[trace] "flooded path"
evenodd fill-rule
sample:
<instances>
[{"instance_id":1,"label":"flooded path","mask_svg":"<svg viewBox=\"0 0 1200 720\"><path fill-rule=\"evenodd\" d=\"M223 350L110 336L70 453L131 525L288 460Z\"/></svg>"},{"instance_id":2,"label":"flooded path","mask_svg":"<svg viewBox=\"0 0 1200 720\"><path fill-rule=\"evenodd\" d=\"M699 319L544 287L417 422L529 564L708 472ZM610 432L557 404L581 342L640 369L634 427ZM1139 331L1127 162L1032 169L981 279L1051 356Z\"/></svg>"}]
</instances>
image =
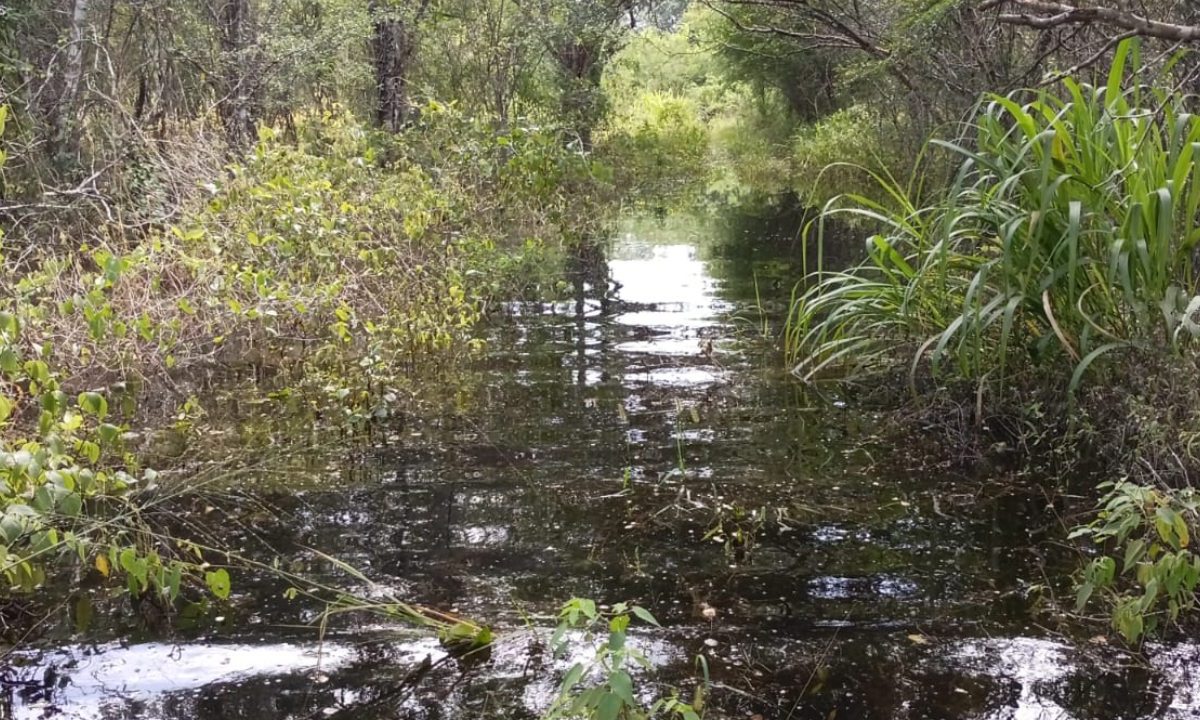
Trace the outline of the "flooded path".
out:
<instances>
[{"instance_id":1,"label":"flooded path","mask_svg":"<svg viewBox=\"0 0 1200 720\"><path fill-rule=\"evenodd\" d=\"M319 548L361 569L386 592L493 624L500 636L490 656L466 663L446 656L435 640L386 625L337 625L318 643L311 609L285 599L269 580L235 578L243 615L184 636L69 646L23 656L8 687L9 716L19 718L536 718L556 687L555 661L540 650L558 605L573 596L639 603L656 613L664 629L638 628L633 637L659 668L643 691L660 696L668 685L690 694L700 654L711 672L710 718L1017 719L1200 718L1200 679L1191 676L1200 648L1155 648L1140 665L1099 642L1075 641L1051 633L1043 598L1069 593L1075 558L1060 543L1064 531L1043 493L989 489L988 478L908 472L875 434L871 414L837 398L809 397L783 373L760 332L799 271L777 257L750 255L696 232L634 225L616 240L609 259L616 300L520 309L488 330L489 356L439 421L403 430L404 440L314 487L269 496L281 519L238 528L292 558L297 571L321 574L330 568L307 548Z\"/></svg>"}]
</instances>

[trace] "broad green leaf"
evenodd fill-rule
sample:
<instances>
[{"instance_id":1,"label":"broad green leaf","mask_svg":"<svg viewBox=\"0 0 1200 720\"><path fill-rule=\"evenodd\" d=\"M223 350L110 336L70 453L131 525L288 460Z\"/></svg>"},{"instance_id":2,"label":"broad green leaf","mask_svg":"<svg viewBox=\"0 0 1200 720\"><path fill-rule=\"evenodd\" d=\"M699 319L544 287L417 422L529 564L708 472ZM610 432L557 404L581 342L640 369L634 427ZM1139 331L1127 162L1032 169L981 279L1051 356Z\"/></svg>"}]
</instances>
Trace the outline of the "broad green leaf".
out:
<instances>
[{"instance_id":1,"label":"broad green leaf","mask_svg":"<svg viewBox=\"0 0 1200 720\"><path fill-rule=\"evenodd\" d=\"M595 720L617 720L623 706L621 698L612 693L605 693L600 699L596 707Z\"/></svg>"},{"instance_id":2,"label":"broad green leaf","mask_svg":"<svg viewBox=\"0 0 1200 720\"><path fill-rule=\"evenodd\" d=\"M61 513L69 517L75 517L79 515L82 509L82 500L77 493L71 492L62 496L58 502L58 506Z\"/></svg>"},{"instance_id":3,"label":"broad green leaf","mask_svg":"<svg viewBox=\"0 0 1200 720\"><path fill-rule=\"evenodd\" d=\"M121 435L121 429L117 426L107 423L102 423L97 429L97 433L102 443L111 447Z\"/></svg>"},{"instance_id":4,"label":"broad green leaf","mask_svg":"<svg viewBox=\"0 0 1200 720\"><path fill-rule=\"evenodd\" d=\"M1130 542L1126 549L1122 572L1128 572L1141 557L1145 550L1146 544L1144 540L1138 539Z\"/></svg>"},{"instance_id":5,"label":"broad green leaf","mask_svg":"<svg viewBox=\"0 0 1200 720\"><path fill-rule=\"evenodd\" d=\"M1180 513L1176 513L1173 522L1173 528L1178 539L1180 548L1185 548L1189 545L1190 538L1188 526L1185 517Z\"/></svg>"},{"instance_id":6,"label":"broad green leaf","mask_svg":"<svg viewBox=\"0 0 1200 720\"><path fill-rule=\"evenodd\" d=\"M107 415L108 409L107 401L101 394L94 392L84 392L79 395L78 400L78 404L81 409L97 418L103 418Z\"/></svg>"},{"instance_id":7,"label":"broad green leaf","mask_svg":"<svg viewBox=\"0 0 1200 720\"><path fill-rule=\"evenodd\" d=\"M132 574L136 571L137 554L136 550L131 547L122 550L118 556L118 560L121 567L126 573Z\"/></svg>"},{"instance_id":8,"label":"broad green leaf","mask_svg":"<svg viewBox=\"0 0 1200 720\"><path fill-rule=\"evenodd\" d=\"M618 670L609 676L609 686L613 693L620 697L628 706L635 706L635 701L633 695L633 684L631 676L626 672L622 670Z\"/></svg>"},{"instance_id":9,"label":"broad green leaf","mask_svg":"<svg viewBox=\"0 0 1200 720\"><path fill-rule=\"evenodd\" d=\"M657 620L648 610L640 606L634 605L630 609L634 616L635 616L641 620L655 626L661 627L660 623Z\"/></svg>"},{"instance_id":10,"label":"broad green leaf","mask_svg":"<svg viewBox=\"0 0 1200 720\"><path fill-rule=\"evenodd\" d=\"M15 350L9 347L0 348L0 370L11 378L15 377L20 370L20 360Z\"/></svg>"},{"instance_id":11,"label":"broad green leaf","mask_svg":"<svg viewBox=\"0 0 1200 720\"><path fill-rule=\"evenodd\" d=\"M1076 595L1075 610L1077 613L1082 611L1086 606L1095 588L1093 584L1089 582L1085 582L1080 585Z\"/></svg>"},{"instance_id":12,"label":"broad green leaf","mask_svg":"<svg viewBox=\"0 0 1200 720\"><path fill-rule=\"evenodd\" d=\"M608 645L609 649L614 652L618 651L624 648L626 639L626 635L622 632L610 632L609 636Z\"/></svg>"},{"instance_id":13,"label":"broad green leaf","mask_svg":"<svg viewBox=\"0 0 1200 720\"><path fill-rule=\"evenodd\" d=\"M218 570L206 572L205 577L206 583L210 591L219 599L224 600L229 597L231 590L230 576L225 569L216 569Z\"/></svg>"},{"instance_id":14,"label":"broad green leaf","mask_svg":"<svg viewBox=\"0 0 1200 720\"><path fill-rule=\"evenodd\" d=\"M561 684L562 692L569 692L581 679L585 670L584 666L580 663L576 663L569 669Z\"/></svg>"},{"instance_id":15,"label":"broad green leaf","mask_svg":"<svg viewBox=\"0 0 1200 720\"><path fill-rule=\"evenodd\" d=\"M579 599L579 609L588 619L595 619L597 616L597 610L595 602L589 599Z\"/></svg>"}]
</instances>

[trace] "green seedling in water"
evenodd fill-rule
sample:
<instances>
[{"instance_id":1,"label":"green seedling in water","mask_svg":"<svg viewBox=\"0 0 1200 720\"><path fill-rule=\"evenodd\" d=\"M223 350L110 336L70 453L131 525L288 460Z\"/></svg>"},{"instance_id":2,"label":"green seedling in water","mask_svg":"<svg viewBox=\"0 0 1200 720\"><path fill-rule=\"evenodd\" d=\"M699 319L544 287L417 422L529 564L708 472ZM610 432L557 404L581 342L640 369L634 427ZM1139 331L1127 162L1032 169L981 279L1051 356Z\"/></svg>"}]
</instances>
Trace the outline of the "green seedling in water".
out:
<instances>
[{"instance_id":1,"label":"green seedling in water","mask_svg":"<svg viewBox=\"0 0 1200 720\"><path fill-rule=\"evenodd\" d=\"M704 693L699 691L691 705L680 701L676 693L645 706L635 685L634 671L648 672L653 669L646 656L628 643L628 629L633 618L656 627L661 627L652 614L641 606L619 603L607 610L601 608L591 599L575 598L563 605L559 615L559 622L549 645L556 655L563 656L572 644L571 634L582 634L582 642L593 651L589 661L575 663L567 672L559 687L558 695L541 720L565 720L569 718L583 718L587 720L645 720L658 717L680 718L684 720L700 720Z\"/></svg>"}]
</instances>

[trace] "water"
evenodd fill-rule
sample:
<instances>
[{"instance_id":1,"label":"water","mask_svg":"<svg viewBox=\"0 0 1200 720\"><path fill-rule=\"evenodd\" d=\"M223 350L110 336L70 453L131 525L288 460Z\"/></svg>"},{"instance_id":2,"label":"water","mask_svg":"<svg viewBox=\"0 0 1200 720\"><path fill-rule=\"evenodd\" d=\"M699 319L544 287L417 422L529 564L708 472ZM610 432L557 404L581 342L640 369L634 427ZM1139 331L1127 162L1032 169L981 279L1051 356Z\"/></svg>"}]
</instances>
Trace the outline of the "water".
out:
<instances>
[{"instance_id":1,"label":"water","mask_svg":"<svg viewBox=\"0 0 1200 720\"><path fill-rule=\"evenodd\" d=\"M466 661L448 656L433 638L379 621L337 622L319 640L310 606L282 598L282 586L267 578L236 577L236 610L191 633L149 633L15 654L5 682L8 716L19 718L526 718L544 709L567 662L539 651L557 606L571 596L642 603L658 616L665 628L640 627L632 637L658 667L646 697L673 685L689 695L696 682L696 656L705 656L712 682L709 717L924 719L1200 718L1200 679L1191 677L1200 645L1157 646L1137 662L1104 642L1070 633L1043 598L1069 595L1074 556L1063 546L1058 511L1036 487L1014 487L1010 479L907 468L918 447L893 447L878 437L875 417L852 398L811 397L786 376L760 329L763 316L771 320L798 270L759 247L754 255L677 228L639 225L617 237L609 263L620 301L514 308L513 317L488 327L489 355L435 422L403 428L403 440L323 479L267 498L273 513L218 530L246 547L271 547L304 574L337 577L336 568L306 548L320 548L362 569L376 585L357 588L367 594L394 595L487 621L500 635L489 657ZM700 615L703 605L717 610L712 622Z\"/></svg>"}]
</instances>

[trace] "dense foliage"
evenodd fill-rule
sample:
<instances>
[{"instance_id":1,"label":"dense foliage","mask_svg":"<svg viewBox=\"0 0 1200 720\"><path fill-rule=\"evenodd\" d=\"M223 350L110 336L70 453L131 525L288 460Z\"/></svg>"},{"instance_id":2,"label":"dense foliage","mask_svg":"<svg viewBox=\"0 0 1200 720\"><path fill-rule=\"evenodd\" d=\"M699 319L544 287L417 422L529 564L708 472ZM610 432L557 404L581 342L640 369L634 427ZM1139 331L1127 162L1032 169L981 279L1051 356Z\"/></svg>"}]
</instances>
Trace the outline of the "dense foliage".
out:
<instances>
[{"instance_id":1,"label":"dense foliage","mask_svg":"<svg viewBox=\"0 0 1200 720\"><path fill-rule=\"evenodd\" d=\"M830 274L809 290L796 306L790 345L799 373L810 378L840 359L866 365L893 351L897 338L915 345L914 366L928 350L935 366L950 364L962 377L997 379L1030 364L1066 362L1073 391L1091 364L1107 353L1136 346L1178 350L1200 334L1194 252L1200 237L1195 150L1200 128L1179 94L1120 89L1125 70L1123 51L1103 88L1064 81L1064 98L1045 91L1022 105L1020 94L987 97L976 121L977 135L972 146L949 146L964 161L951 186L931 206L919 207L904 187L880 178L896 209L850 195L847 207L830 206L827 217L845 214L882 223L882 232L867 239L870 261L856 271Z\"/></svg>"}]
</instances>

